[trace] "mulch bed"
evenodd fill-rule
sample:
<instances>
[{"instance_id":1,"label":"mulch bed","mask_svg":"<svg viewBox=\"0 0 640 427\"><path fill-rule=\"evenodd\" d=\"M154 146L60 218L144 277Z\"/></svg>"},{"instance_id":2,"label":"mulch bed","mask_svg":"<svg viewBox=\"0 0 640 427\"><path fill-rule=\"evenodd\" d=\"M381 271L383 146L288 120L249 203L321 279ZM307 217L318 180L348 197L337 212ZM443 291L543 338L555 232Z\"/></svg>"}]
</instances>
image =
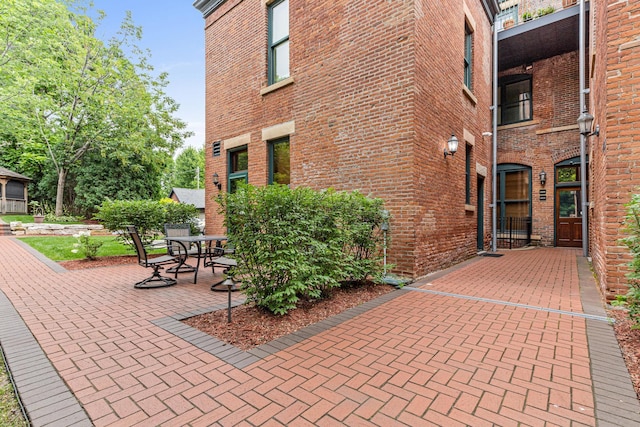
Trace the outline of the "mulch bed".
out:
<instances>
[{"instance_id":1,"label":"mulch bed","mask_svg":"<svg viewBox=\"0 0 640 427\"><path fill-rule=\"evenodd\" d=\"M249 304L232 308L232 323L227 323L227 309L204 314L187 319L182 322L191 326L243 350L247 350L294 332L322 320L390 292L395 289L388 285L365 282L361 283L345 285L339 288L331 289L329 297L316 301L304 301L294 310L285 315L275 315L268 311Z\"/></svg>"},{"instance_id":2,"label":"mulch bed","mask_svg":"<svg viewBox=\"0 0 640 427\"><path fill-rule=\"evenodd\" d=\"M273 314L265 310L249 304L236 307L232 309L232 323L227 323L227 309L201 315L187 319L183 322L191 326L243 350L247 350L286 335L380 296L393 291L393 286L368 282L347 283L341 287L330 290L327 298L316 301L305 301L300 303L298 308L282 316ZM60 265L69 270L76 270L126 264L133 264L138 261L135 255L121 256L100 257L95 260L76 260L59 262Z\"/></svg>"},{"instance_id":3,"label":"mulch bed","mask_svg":"<svg viewBox=\"0 0 640 427\"><path fill-rule=\"evenodd\" d=\"M632 322L629 320L627 312L623 310L608 310L607 315L615 320L614 327L615 334L621 349L624 360L629 371L634 388L640 399L640 330L631 328Z\"/></svg>"},{"instance_id":4,"label":"mulch bed","mask_svg":"<svg viewBox=\"0 0 640 427\"><path fill-rule=\"evenodd\" d=\"M67 270L76 270L110 266L128 264L133 264L137 263L137 255L126 255L124 256L114 256L98 257L97 259L93 260L82 259L80 260L62 261L58 263Z\"/></svg>"}]
</instances>

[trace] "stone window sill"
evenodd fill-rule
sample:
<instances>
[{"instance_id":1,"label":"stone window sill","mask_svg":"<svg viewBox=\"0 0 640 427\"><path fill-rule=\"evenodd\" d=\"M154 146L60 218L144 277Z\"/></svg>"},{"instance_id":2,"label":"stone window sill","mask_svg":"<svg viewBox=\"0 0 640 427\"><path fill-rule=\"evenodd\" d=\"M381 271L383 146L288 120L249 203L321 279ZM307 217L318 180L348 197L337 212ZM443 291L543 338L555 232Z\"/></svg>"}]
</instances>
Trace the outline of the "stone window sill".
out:
<instances>
[{"instance_id":1,"label":"stone window sill","mask_svg":"<svg viewBox=\"0 0 640 427\"><path fill-rule=\"evenodd\" d=\"M463 84L462 89L463 92L466 97L471 101L474 106L476 106L478 101L471 91L467 86Z\"/></svg>"},{"instance_id":2,"label":"stone window sill","mask_svg":"<svg viewBox=\"0 0 640 427\"><path fill-rule=\"evenodd\" d=\"M259 94L263 95L263 96L267 94L294 83L294 79L293 77L289 77L278 82L261 89Z\"/></svg>"}]
</instances>

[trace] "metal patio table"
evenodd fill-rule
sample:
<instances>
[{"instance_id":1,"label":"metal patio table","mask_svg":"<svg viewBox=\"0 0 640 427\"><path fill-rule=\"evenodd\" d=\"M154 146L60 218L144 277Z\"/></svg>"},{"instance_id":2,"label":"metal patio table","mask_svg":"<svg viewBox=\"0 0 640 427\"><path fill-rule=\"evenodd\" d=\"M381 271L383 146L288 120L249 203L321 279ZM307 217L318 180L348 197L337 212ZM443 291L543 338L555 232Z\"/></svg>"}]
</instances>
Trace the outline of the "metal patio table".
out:
<instances>
[{"instance_id":1,"label":"metal patio table","mask_svg":"<svg viewBox=\"0 0 640 427\"><path fill-rule=\"evenodd\" d=\"M197 264L195 268L194 280L194 284L197 283L197 277L201 258L205 258L208 256L212 256L212 249L211 245L215 240L216 244L216 247L221 247L222 242L227 240L227 236L221 235L196 235L192 236L164 237L168 244L176 242L182 246L184 254L180 254L181 261L177 268L185 264L189 256L188 248L193 244L195 244L197 248ZM203 252L203 243L206 243L205 247Z\"/></svg>"}]
</instances>

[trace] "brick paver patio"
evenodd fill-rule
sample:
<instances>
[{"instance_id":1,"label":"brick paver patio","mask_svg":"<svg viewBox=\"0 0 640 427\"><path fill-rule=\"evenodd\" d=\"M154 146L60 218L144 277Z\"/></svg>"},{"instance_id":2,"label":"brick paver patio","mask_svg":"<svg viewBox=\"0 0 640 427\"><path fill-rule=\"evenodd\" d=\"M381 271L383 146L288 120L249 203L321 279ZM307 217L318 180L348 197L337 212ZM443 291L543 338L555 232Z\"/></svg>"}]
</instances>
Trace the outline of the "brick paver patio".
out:
<instances>
[{"instance_id":1,"label":"brick paver patio","mask_svg":"<svg viewBox=\"0 0 640 427\"><path fill-rule=\"evenodd\" d=\"M136 265L67 271L39 257L14 238L1 237L0 246L0 341L33 425L157 426L264 425L428 426L557 425L567 426L640 425L640 408L587 265L578 250L540 249L508 252L501 257L479 257L428 277L369 304L246 353L181 324L179 318L226 306L226 294L208 290L215 277L203 269L195 286L189 273L182 276L175 287L139 291L131 286L150 272ZM243 297L234 293L236 304Z\"/></svg>"}]
</instances>

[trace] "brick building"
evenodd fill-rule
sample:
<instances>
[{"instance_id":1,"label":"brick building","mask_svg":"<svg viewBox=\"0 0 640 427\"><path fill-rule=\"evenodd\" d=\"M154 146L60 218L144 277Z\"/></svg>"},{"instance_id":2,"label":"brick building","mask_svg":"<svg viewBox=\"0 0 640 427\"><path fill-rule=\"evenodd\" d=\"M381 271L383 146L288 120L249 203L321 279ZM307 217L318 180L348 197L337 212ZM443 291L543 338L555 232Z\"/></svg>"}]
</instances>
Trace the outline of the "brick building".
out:
<instances>
[{"instance_id":1,"label":"brick building","mask_svg":"<svg viewBox=\"0 0 640 427\"><path fill-rule=\"evenodd\" d=\"M498 103L497 120L497 181L496 190L498 247L510 247L530 243L548 246L582 247L582 239L580 151L580 135L576 118L580 115L579 50L579 5L567 4L564 8L561 1L547 3L554 11L545 14L539 4L522 1L501 2L503 10L497 19L498 24L504 27L498 32L497 87ZM516 24L508 29L504 24L508 18L515 20ZM509 237L509 231L514 229L520 240ZM522 20L529 13L533 19Z\"/></svg>"},{"instance_id":2,"label":"brick building","mask_svg":"<svg viewBox=\"0 0 640 427\"><path fill-rule=\"evenodd\" d=\"M448 2L446 7L434 7L432 2L417 0L388 1L346 0L319 1L297 0L199 0L194 4L205 16L207 120L206 168L208 176L218 175L222 191L233 191L234 183L242 179L258 186L276 182L319 189L357 190L384 199L392 217L390 257L399 274L416 277L473 256L488 239L491 219L484 215L489 193L486 189L491 165L491 139L481 135L491 128L492 20L498 10L494 1L473 0ZM213 197L219 189L207 181L207 230L220 231L221 223ZM460 141L457 155L442 155L452 134Z\"/></svg>"},{"instance_id":3,"label":"brick building","mask_svg":"<svg viewBox=\"0 0 640 427\"><path fill-rule=\"evenodd\" d=\"M636 0L620 1L600 0L591 4L591 20L588 63L593 66L589 69L591 111L595 118L594 124L599 126L599 136L590 138L591 144L589 148L591 184L590 189L590 245L594 268L602 288L609 296L626 291L626 280L627 264L630 260L629 250L619 242L625 235L621 226L631 194L640 192L640 96L640 3Z\"/></svg>"},{"instance_id":4,"label":"brick building","mask_svg":"<svg viewBox=\"0 0 640 427\"><path fill-rule=\"evenodd\" d=\"M579 14L580 1L547 2L554 10L528 22L521 19L528 12L535 16L542 5L524 1L501 1L503 10L496 20L502 30L498 34L498 88L503 96L511 86L513 112L506 122L498 120L498 171L511 170L514 175L510 183L521 190L513 200L512 210L531 217L531 237L544 245L582 247L593 260L593 266L602 290L609 298L626 291L629 251L620 241L625 235L622 225L631 194L638 191L640 176L636 163L640 157L640 115L637 104L640 70L640 3L636 1L593 0L584 3L584 39L580 40ZM583 150L576 119L584 109L594 116L591 135L585 137ZM587 198L583 198L581 153L584 149ZM508 186L497 191L497 200L510 199ZM580 51L584 54L584 83L580 84ZM507 29L503 22L513 17L516 25ZM544 186L539 178L543 170L548 175Z\"/></svg>"},{"instance_id":5,"label":"brick building","mask_svg":"<svg viewBox=\"0 0 640 427\"><path fill-rule=\"evenodd\" d=\"M628 251L619 244L624 208L632 190L640 184L640 175L634 167L640 152L637 105L638 72L640 53L640 17L638 1L593 0L584 4L588 38L580 50L580 2L568 0L460 0L444 3L415 0L382 1L234 0L197 0L194 4L205 16L207 119L207 176L217 175L221 189L207 181L207 228L214 233L223 228L212 197L219 191L232 191L237 179L260 185L277 182L320 189L358 190L384 199L392 215L390 257L400 274L415 278L471 257L481 250L530 244L577 247L587 246L602 288L612 293L624 286ZM583 150L577 120L584 104L594 116L601 133L586 138ZM452 133L460 142L455 156L442 156ZM585 52L586 70L580 84L580 52Z\"/></svg>"}]
</instances>

